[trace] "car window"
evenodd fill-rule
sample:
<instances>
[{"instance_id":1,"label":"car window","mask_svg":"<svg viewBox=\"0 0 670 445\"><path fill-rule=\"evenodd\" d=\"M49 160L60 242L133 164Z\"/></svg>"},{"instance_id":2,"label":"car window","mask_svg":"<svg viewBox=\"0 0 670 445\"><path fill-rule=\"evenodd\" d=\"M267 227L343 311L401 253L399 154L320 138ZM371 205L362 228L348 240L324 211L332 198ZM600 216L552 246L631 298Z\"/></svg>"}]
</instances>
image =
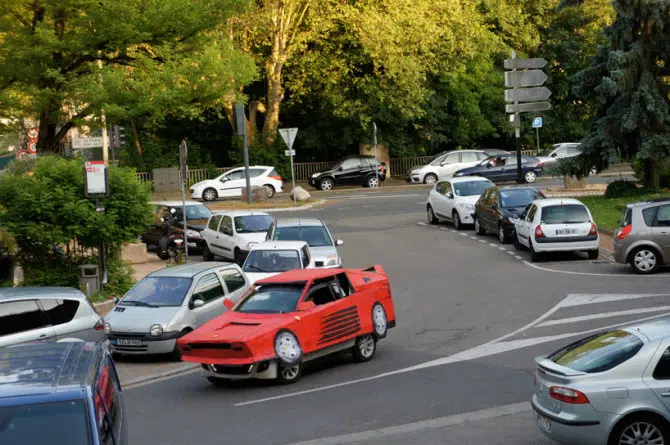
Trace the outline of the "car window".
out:
<instances>
[{"instance_id":1,"label":"car window","mask_svg":"<svg viewBox=\"0 0 670 445\"><path fill-rule=\"evenodd\" d=\"M224 175L222 179L235 180L243 179L244 175L244 170L240 169L242 170L238 170L232 171Z\"/></svg>"},{"instance_id":2,"label":"car window","mask_svg":"<svg viewBox=\"0 0 670 445\"><path fill-rule=\"evenodd\" d=\"M626 226L627 225L632 224L632 209L630 208L626 208L623 213L622 216L619 226L621 228ZM651 224L653 220L653 215L651 219L652 220L647 220L647 216L645 214L645 221L649 227ZM643 210L643 214L644 216L644 212Z\"/></svg>"},{"instance_id":3,"label":"car window","mask_svg":"<svg viewBox=\"0 0 670 445\"><path fill-rule=\"evenodd\" d=\"M228 216L224 216L222 220L221 224L219 228L219 232L227 235L232 236L233 235L232 218Z\"/></svg>"},{"instance_id":4,"label":"car window","mask_svg":"<svg viewBox=\"0 0 670 445\"><path fill-rule=\"evenodd\" d=\"M199 204L197 205L187 205L186 210L187 220L193 220L208 219L212 216L212 212L204 205ZM183 221L183 209L180 205L179 207L174 207L175 211L174 216L178 221Z\"/></svg>"},{"instance_id":5,"label":"car window","mask_svg":"<svg viewBox=\"0 0 670 445\"><path fill-rule=\"evenodd\" d=\"M447 185L450 183L446 182L438 182L435 187L435 191L438 193L443 195L446 194Z\"/></svg>"},{"instance_id":6,"label":"car window","mask_svg":"<svg viewBox=\"0 0 670 445\"><path fill-rule=\"evenodd\" d=\"M569 204L567 205L555 205L544 207L542 208L541 219L544 224L559 224L584 223L592 221L585 206L577 204Z\"/></svg>"},{"instance_id":7,"label":"car window","mask_svg":"<svg viewBox=\"0 0 670 445\"><path fill-rule=\"evenodd\" d=\"M192 296L192 300L202 299L206 304L215 300L224 297L225 293L221 282L215 273L211 273L204 276L198 280Z\"/></svg>"},{"instance_id":8,"label":"car window","mask_svg":"<svg viewBox=\"0 0 670 445\"><path fill-rule=\"evenodd\" d=\"M290 284L291 285L276 284L261 285L255 289L243 300L234 308L234 311L245 313L264 313L269 314L294 312L304 289L304 284L300 285Z\"/></svg>"},{"instance_id":9,"label":"car window","mask_svg":"<svg viewBox=\"0 0 670 445\"><path fill-rule=\"evenodd\" d=\"M308 301L313 301L315 305L322 305L330 303L337 300L337 297L333 293L330 283L323 283L313 286L310 290L308 295L305 300Z\"/></svg>"},{"instance_id":10,"label":"car window","mask_svg":"<svg viewBox=\"0 0 670 445\"><path fill-rule=\"evenodd\" d=\"M608 332L596 334L569 345L548 356L548 359L557 364L578 371L589 373L603 372L611 369L623 363L633 357L643 347L643 342L635 335L622 330L616 330Z\"/></svg>"},{"instance_id":11,"label":"car window","mask_svg":"<svg viewBox=\"0 0 670 445\"><path fill-rule=\"evenodd\" d=\"M537 210L537 206L533 204L528 212L526 220L529 221L533 221L535 217Z\"/></svg>"},{"instance_id":12,"label":"car window","mask_svg":"<svg viewBox=\"0 0 670 445\"><path fill-rule=\"evenodd\" d=\"M283 272L295 269L300 269L300 259L298 250L259 250L252 250L247 257L242 268L243 272L255 273L270 273Z\"/></svg>"},{"instance_id":13,"label":"car window","mask_svg":"<svg viewBox=\"0 0 670 445\"><path fill-rule=\"evenodd\" d=\"M476 152L462 152L461 155L461 162L474 162L478 160L479 159Z\"/></svg>"},{"instance_id":14,"label":"car window","mask_svg":"<svg viewBox=\"0 0 670 445\"><path fill-rule=\"evenodd\" d=\"M460 153L456 152L455 153L451 153L446 156L443 161L444 163L448 164L452 164L459 163L460 159Z\"/></svg>"},{"instance_id":15,"label":"car window","mask_svg":"<svg viewBox=\"0 0 670 445\"><path fill-rule=\"evenodd\" d=\"M236 233L261 233L267 231L273 220L272 216L266 215L247 215L245 216L238 216L234 218L235 226Z\"/></svg>"},{"instance_id":16,"label":"car window","mask_svg":"<svg viewBox=\"0 0 670 445\"><path fill-rule=\"evenodd\" d=\"M8 335L38 329L46 326L46 324L38 304L35 300L23 300L19 301L15 301L0 303L0 336Z\"/></svg>"},{"instance_id":17,"label":"car window","mask_svg":"<svg viewBox=\"0 0 670 445\"><path fill-rule=\"evenodd\" d=\"M663 353L654 369L653 374L653 378L659 380L666 380L670 379L670 347L663 352Z\"/></svg>"},{"instance_id":18,"label":"car window","mask_svg":"<svg viewBox=\"0 0 670 445\"><path fill-rule=\"evenodd\" d=\"M488 158L490 156L483 152L478 152L476 153L478 160L484 160Z\"/></svg>"},{"instance_id":19,"label":"car window","mask_svg":"<svg viewBox=\"0 0 670 445\"><path fill-rule=\"evenodd\" d=\"M659 207L656 216L655 226L670 226L670 205L664 205Z\"/></svg>"},{"instance_id":20,"label":"car window","mask_svg":"<svg viewBox=\"0 0 670 445\"><path fill-rule=\"evenodd\" d=\"M0 444L5 445L52 444L83 445L92 445L89 429L86 402L80 399L62 401L51 403L27 404L0 408Z\"/></svg>"},{"instance_id":21,"label":"car window","mask_svg":"<svg viewBox=\"0 0 670 445\"><path fill-rule=\"evenodd\" d=\"M264 173L266 169L249 168L249 178L254 178L259 176ZM243 177L245 177L244 174L243 172Z\"/></svg>"},{"instance_id":22,"label":"car window","mask_svg":"<svg viewBox=\"0 0 670 445\"><path fill-rule=\"evenodd\" d=\"M168 307L181 306L187 293L191 286L192 282L192 278L176 277L157 277L147 276L138 282L125 296L119 304L120 306Z\"/></svg>"},{"instance_id":23,"label":"car window","mask_svg":"<svg viewBox=\"0 0 670 445\"><path fill-rule=\"evenodd\" d=\"M472 196L481 195L486 189L495 185L489 181L479 180L481 181L475 181L457 182L453 184L454 190L454 194L461 197L468 196Z\"/></svg>"},{"instance_id":24,"label":"car window","mask_svg":"<svg viewBox=\"0 0 670 445\"><path fill-rule=\"evenodd\" d=\"M229 293L232 293L245 286L246 282L244 277L239 271L232 269L229 269L221 271L221 276L224 282Z\"/></svg>"},{"instance_id":25,"label":"car window","mask_svg":"<svg viewBox=\"0 0 670 445\"><path fill-rule=\"evenodd\" d=\"M654 220L655 220L658 207L653 207L642 210L642 214L646 225L650 227L654 226ZM628 209L627 224L632 224L632 209Z\"/></svg>"},{"instance_id":26,"label":"car window","mask_svg":"<svg viewBox=\"0 0 670 445\"><path fill-rule=\"evenodd\" d=\"M434 160L430 162L430 165L436 166L440 165L446 156L447 155L441 154L443 155L438 155Z\"/></svg>"},{"instance_id":27,"label":"car window","mask_svg":"<svg viewBox=\"0 0 670 445\"><path fill-rule=\"evenodd\" d=\"M529 189L505 190L500 190L500 206L503 208L516 208L525 207L533 201L542 197L537 189Z\"/></svg>"},{"instance_id":28,"label":"car window","mask_svg":"<svg viewBox=\"0 0 670 445\"><path fill-rule=\"evenodd\" d=\"M566 154L570 156L578 155L581 153L581 149L579 145L573 145L566 147Z\"/></svg>"},{"instance_id":29,"label":"car window","mask_svg":"<svg viewBox=\"0 0 670 445\"><path fill-rule=\"evenodd\" d=\"M518 165L517 158L516 156L509 156L504 158L504 162L506 166L513 165ZM524 162L523 158L522 161L523 162Z\"/></svg>"},{"instance_id":30,"label":"car window","mask_svg":"<svg viewBox=\"0 0 670 445\"><path fill-rule=\"evenodd\" d=\"M76 314L80 304L78 300L62 299L40 299L40 303L42 306L48 319L53 326L64 324L72 321Z\"/></svg>"},{"instance_id":31,"label":"car window","mask_svg":"<svg viewBox=\"0 0 670 445\"><path fill-rule=\"evenodd\" d=\"M552 154L552 155L559 156L564 156L567 152L567 148L564 146L562 146L554 151Z\"/></svg>"},{"instance_id":32,"label":"car window","mask_svg":"<svg viewBox=\"0 0 670 445\"><path fill-rule=\"evenodd\" d=\"M274 240L282 241L305 241L309 247L318 247L333 246L333 241L324 226L291 226L289 227L276 227L274 235Z\"/></svg>"},{"instance_id":33,"label":"car window","mask_svg":"<svg viewBox=\"0 0 670 445\"><path fill-rule=\"evenodd\" d=\"M208 228L214 231L217 231L218 229L219 223L222 217L221 215L217 215L212 217L211 218L209 222L208 227Z\"/></svg>"},{"instance_id":34,"label":"car window","mask_svg":"<svg viewBox=\"0 0 670 445\"><path fill-rule=\"evenodd\" d=\"M282 177L274 167L269 174L268 176L271 177L275 177L273 178L278 179Z\"/></svg>"},{"instance_id":35,"label":"car window","mask_svg":"<svg viewBox=\"0 0 670 445\"><path fill-rule=\"evenodd\" d=\"M361 166L360 159L358 158L348 158L343 161L341 166L343 170L358 168Z\"/></svg>"}]
</instances>

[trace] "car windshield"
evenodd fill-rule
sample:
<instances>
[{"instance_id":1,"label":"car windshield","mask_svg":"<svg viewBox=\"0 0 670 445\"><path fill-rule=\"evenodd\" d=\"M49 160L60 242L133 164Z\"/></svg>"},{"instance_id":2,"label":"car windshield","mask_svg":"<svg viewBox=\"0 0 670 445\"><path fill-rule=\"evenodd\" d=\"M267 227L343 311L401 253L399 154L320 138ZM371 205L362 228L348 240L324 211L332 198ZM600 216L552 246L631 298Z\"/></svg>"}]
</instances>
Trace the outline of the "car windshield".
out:
<instances>
[{"instance_id":1,"label":"car windshield","mask_svg":"<svg viewBox=\"0 0 670 445\"><path fill-rule=\"evenodd\" d=\"M316 247L333 246L333 242L324 226L293 226L291 227L277 227L274 233L274 240L281 241L304 241L311 247Z\"/></svg>"},{"instance_id":2,"label":"car windshield","mask_svg":"<svg viewBox=\"0 0 670 445\"><path fill-rule=\"evenodd\" d=\"M275 314L293 312L296 310L297 304L304 290L304 283L299 285L293 284L284 285L280 284L276 284L262 285L258 287L234 309L238 312L266 314Z\"/></svg>"},{"instance_id":3,"label":"car windshield","mask_svg":"<svg viewBox=\"0 0 670 445\"><path fill-rule=\"evenodd\" d=\"M88 426L85 401L80 400L50 403L23 405L0 408L0 444L7 445L47 444L52 445L88 445L92 444Z\"/></svg>"},{"instance_id":4,"label":"car windshield","mask_svg":"<svg viewBox=\"0 0 670 445\"><path fill-rule=\"evenodd\" d=\"M483 191L490 187L495 186L491 181L478 181L458 182L453 184L456 196L470 196L481 195Z\"/></svg>"},{"instance_id":5,"label":"car windshield","mask_svg":"<svg viewBox=\"0 0 670 445\"><path fill-rule=\"evenodd\" d=\"M186 215L188 220L196 220L207 219L212 216L212 212L204 205L187 205L186 208ZM183 211L182 207L174 207L175 211L174 216L178 221L183 221Z\"/></svg>"},{"instance_id":6,"label":"car windshield","mask_svg":"<svg viewBox=\"0 0 670 445\"><path fill-rule=\"evenodd\" d=\"M234 218L236 233L258 233L267 232L268 229L272 222L272 217L268 215L250 215L246 216L239 216Z\"/></svg>"},{"instance_id":7,"label":"car windshield","mask_svg":"<svg viewBox=\"0 0 670 445\"><path fill-rule=\"evenodd\" d=\"M637 336L622 330L616 330L608 332L596 334L569 345L550 355L548 359L557 364L578 371L589 373L603 372L611 369L623 363L633 357L643 347L643 343Z\"/></svg>"},{"instance_id":8,"label":"car windshield","mask_svg":"<svg viewBox=\"0 0 670 445\"><path fill-rule=\"evenodd\" d=\"M535 189L527 189L505 190L501 190L499 200L501 208L513 208L526 207L528 204L536 199L540 198L539 192Z\"/></svg>"},{"instance_id":9,"label":"car windshield","mask_svg":"<svg viewBox=\"0 0 670 445\"><path fill-rule=\"evenodd\" d=\"M191 278L173 277L145 277L134 287L128 292L119 305L130 306L158 307L171 306L180 306L183 302L192 282Z\"/></svg>"},{"instance_id":10,"label":"car windshield","mask_svg":"<svg viewBox=\"0 0 670 445\"><path fill-rule=\"evenodd\" d=\"M569 224L586 223L591 221L587 210L583 205L575 204L570 204L568 205L559 205L543 207L541 220L543 224Z\"/></svg>"},{"instance_id":11,"label":"car windshield","mask_svg":"<svg viewBox=\"0 0 670 445\"><path fill-rule=\"evenodd\" d=\"M252 250L245 261L243 267L243 272L255 273L269 273L284 272L290 270L301 268L299 252L296 250L262 250Z\"/></svg>"}]
</instances>

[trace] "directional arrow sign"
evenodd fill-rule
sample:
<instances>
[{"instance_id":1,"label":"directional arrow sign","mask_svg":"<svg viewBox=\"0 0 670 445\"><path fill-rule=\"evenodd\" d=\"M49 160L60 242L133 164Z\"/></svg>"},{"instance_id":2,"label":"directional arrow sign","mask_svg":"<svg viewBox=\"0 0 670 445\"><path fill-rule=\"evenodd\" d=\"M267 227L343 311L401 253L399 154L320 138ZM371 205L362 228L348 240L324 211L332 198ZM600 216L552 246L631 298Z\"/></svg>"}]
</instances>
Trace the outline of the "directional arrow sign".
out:
<instances>
[{"instance_id":1,"label":"directional arrow sign","mask_svg":"<svg viewBox=\"0 0 670 445\"><path fill-rule=\"evenodd\" d=\"M547 65L547 60L540 58L530 58L528 59L504 59L504 68L509 70L514 69L540 69Z\"/></svg>"},{"instance_id":2,"label":"directional arrow sign","mask_svg":"<svg viewBox=\"0 0 670 445\"><path fill-rule=\"evenodd\" d=\"M539 111L543 111L551 109L551 104L548 102L529 102L531 103L508 104L504 107L507 113L517 113Z\"/></svg>"},{"instance_id":3,"label":"directional arrow sign","mask_svg":"<svg viewBox=\"0 0 670 445\"><path fill-rule=\"evenodd\" d=\"M298 128L287 128L285 129L279 129L279 132L281 136L287 145L290 151L291 149L298 131Z\"/></svg>"},{"instance_id":4,"label":"directional arrow sign","mask_svg":"<svg viewBox=\"0 0 670 445\"><path fill-rule=\"evenodd\" d=\"M541 70L529 70L525 71L518 71L506 72L504 73L505 83L505 87L520 87L539 86L544 84L547 79L547 75Z\"/></svg>"},{"instance_id":5,"label":"directional arrow sign","mask_svg":"<svg viewBox=\"0 0 670 445\"><path fill-rule=\"evenodd\" d=\"M535 87L531 88L524 88L508 90L505 91L505 102L527 102L540 101L547 100L551 95L551 91L545 87Z\"/></svg>"}]
</instances>

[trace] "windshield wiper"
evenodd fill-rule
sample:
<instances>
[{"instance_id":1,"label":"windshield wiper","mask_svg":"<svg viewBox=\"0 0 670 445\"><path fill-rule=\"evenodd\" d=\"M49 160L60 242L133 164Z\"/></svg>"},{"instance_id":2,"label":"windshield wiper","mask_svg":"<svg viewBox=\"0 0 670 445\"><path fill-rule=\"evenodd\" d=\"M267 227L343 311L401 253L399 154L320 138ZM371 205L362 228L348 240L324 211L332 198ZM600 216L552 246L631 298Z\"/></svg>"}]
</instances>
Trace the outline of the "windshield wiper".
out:
<instances>
[{"instance_id":1,"label":"windshield wiper","mask_svg":"<svg viewBox=\"0 0 670 445\"><path fill-rule=\"evenodd\" d=\"M145 302L133 300L124 300L123 303L129 303L132 305L144 307L153 307L151 308L159 307Z\"/></svg>"},{"instance_id":2,"label":"windshield wiper","mask_svg":"<svg viewBox=\"0 0 670 445\"><path fill-rule=\"evenodd\" d=\"M261 272L267 272L265 273L269 272L265 270L255 266L251 265L247 265L246 268L248 268Z\"/></svg>"}]
</instances>

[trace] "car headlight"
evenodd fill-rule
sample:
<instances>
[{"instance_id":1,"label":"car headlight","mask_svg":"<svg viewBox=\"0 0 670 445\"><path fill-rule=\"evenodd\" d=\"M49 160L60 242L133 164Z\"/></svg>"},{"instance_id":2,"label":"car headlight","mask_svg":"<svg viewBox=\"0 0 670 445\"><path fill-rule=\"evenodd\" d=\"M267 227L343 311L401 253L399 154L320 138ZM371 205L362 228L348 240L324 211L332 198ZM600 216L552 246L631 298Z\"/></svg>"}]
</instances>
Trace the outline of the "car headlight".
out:
<instances>
[{"instance_id":1,"label":"car headlight","mask_svg":"<svg viewBox=\"0 0 670 445\"><path fill-rule=\"evenodd\" d=\"M329 266L333 266L338 264L338 259L337 255L329 255L327 258L326 265Z\"/></svg>"},{"instance_id":2,"label":"car headlight","mask_svg":"<svg viewBox=\"0 0 670 445\"><path fill-rule=\"evenodd\" d=\"M187 237L192 238L199 238L201 237L201 233L197 231L188 229L186 232Z\"/></svg>"},{"instance_id":3,"label":"car headlight","mask_svg":"<svg viewBox=\"0 0 670 445\"><path fill-rule=\"evenodd\" d=\"M419 172L419 170L412 170L410 173L410 175L418 174Z\"/></svg>"},{"instance_id":4,"label":"car headlight","mask_svg":"<svg viewBox=\"0 0 670 445\"><path fill-rule=\"evenodd\" d=\"M317 177L321 174L319 173L315 173L310 177L315 178Z\"/></svg>"},{"instance_id":5,"label":"car headlight","mask_svg":"<svg viewBox=\"0 0 670 445\"><path fill-rule=\"evenodd\" d=\"M257 242L251 242L247 243L247 244L245 248L246 250L250 250L253 245L258 244Z\"/></svg>"},{"instance_id":6,"label":"car headlight","mask_svg":"<svg viewBox=\"0 0 670 445\"><path fill-rule=\"evenodd\" d=\"M104 325L104 332L107 336L108 335L111 333L111 324L109 322L105 322Z\"/></svg>"},{"instance_id":7,"label":"car headlight","mask_svg":"<svg viewBox=\"0 0 670 445\"><path fill-rule=\"evenodd\" d=\"M474 205L470 204L466 204L462 203L463 204L459 204L460 207L467 211L473 211L474 209Z\"/></svg>"},{"instance_id":8,"label":"car headlight","mask_svg":"<svg viewBox=\"0 0 670 445\"><path fill-rule=\"evenodd\" d=\"M150 335L153 337L158 337L162 335L163 333L163 328L161 325L155 324L156 325L152 325L150 329Z\"/></svg>"}]
</instances>

